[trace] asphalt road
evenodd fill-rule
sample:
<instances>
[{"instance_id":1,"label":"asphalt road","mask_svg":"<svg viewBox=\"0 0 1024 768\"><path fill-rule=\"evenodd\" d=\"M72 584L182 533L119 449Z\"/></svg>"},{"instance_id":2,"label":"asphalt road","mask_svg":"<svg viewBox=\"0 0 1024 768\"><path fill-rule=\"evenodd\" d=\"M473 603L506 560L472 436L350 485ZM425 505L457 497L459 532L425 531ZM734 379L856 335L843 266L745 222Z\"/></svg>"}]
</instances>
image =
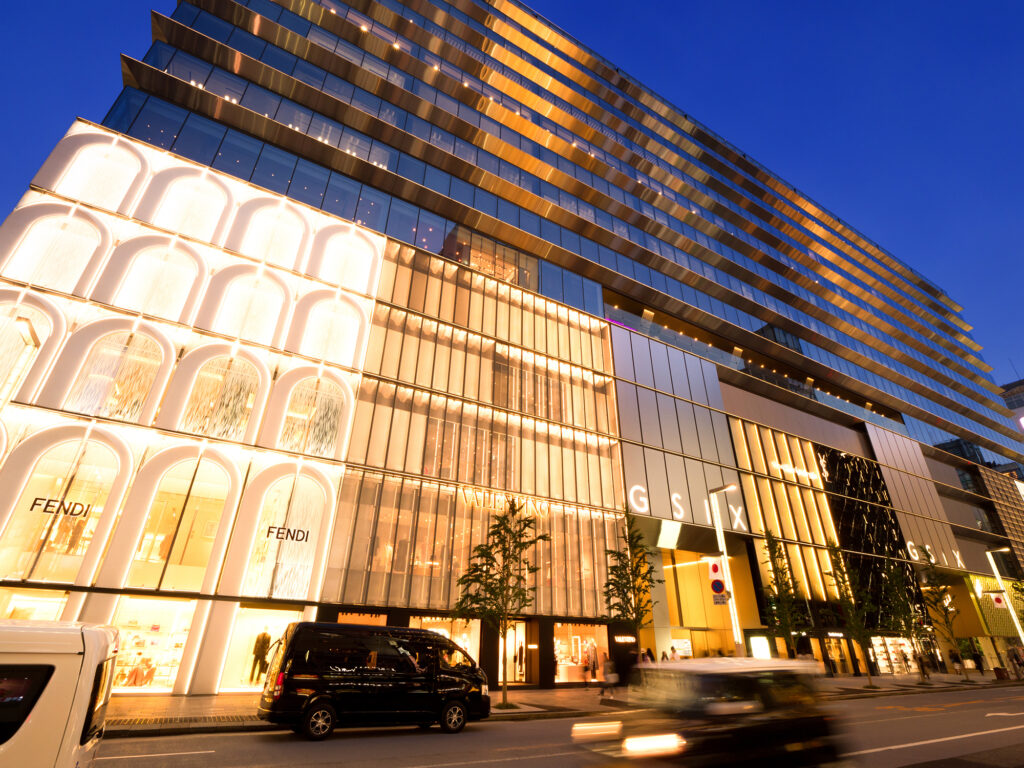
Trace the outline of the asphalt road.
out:
<instances>
[{"instance_id":1,"label":"asphalt road","mask_svg":"<svg viewBox=\"0 0 1024 768\"><path fill-rule=\"evenodd\" d=\"M569 736L573 718L473 723L460 735L445 735L435 728L425 732L412 727L340 731L325 742L309 743L288 732L219 734L110 740L102 745L96 767L144 766L148 768L221 768L302 765L311 767L344 765L351 768L423 768L460 767L500 768L518 765L545 767L597 766L597 759L573 746ZM936 763L972 754L978 765L1024 765L1024 690L1017 688L984 689L839 701L829 705L842 721L848 755L860 765L882 768ZM1020 755L1020 762L1006 762L1007 756Z\"/></svg>"}]
</instances>

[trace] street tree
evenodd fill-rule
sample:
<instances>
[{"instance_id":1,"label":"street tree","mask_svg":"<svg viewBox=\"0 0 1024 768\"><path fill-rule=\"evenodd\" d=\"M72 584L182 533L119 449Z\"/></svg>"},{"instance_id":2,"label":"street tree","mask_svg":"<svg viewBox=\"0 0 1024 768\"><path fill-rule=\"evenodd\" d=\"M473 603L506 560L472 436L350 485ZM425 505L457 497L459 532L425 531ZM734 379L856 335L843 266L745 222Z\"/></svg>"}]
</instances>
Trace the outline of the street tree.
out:
<instances>
[{"instance_id":1,"label":"street tree","mask_svg":"<svg viewBox=\"0 0 1024 768\"><path fill-rule=\"evenodd\" d=\"M488 624L496 630L501 640L502 659L507 662L507 633L513 619L531 605L534 599L535 587L529 586L528 577L540 569L530 561L529 552L538 542L550 540L548 534L536 534L536 521L524 513L525 505L510 497L507 510L493 517L485 542L474 547L469 564L457 583L461 591L453 612L457 618L476 618ZM508 663L503 663L501 708L507 708Z\"/></svg>"},{"instance_id":2,"label":"street tree","mask_svg":"<svg viewBox=\"0 0 1024 768\"><path fill-rule=\"evenodd\" d=\"M868 585L864 583L859 570L849 567L839 545L833 541L828 541L827 548L832 571L828 574L835 587L845 633L860 646L865 662L869 688L875 688L872 678L870 659L871 638L874 631L870 623L875 607Z\"/></svg>"},{"instance_id":3,"label":"street tree","mask_svg":"<svg viewBox=\"0 0 1024 768\"><path fill-rule=\"evenodd\" d=\"M930 562L924 566L922 573L922 594L924 606L932 620L934 628L953 650L959 653L959 646L954 627L955 621L962 611L956 604L951 586L945 583L934 564ZM961 663L961 670L967 680L968 672L966 665Z\"/></svg>"},{"instance_id":4,"label":"street tree","mask_svg":"<svg viewBox=\"0 0 1024 768\"><path fill-rule=\"evenodd\" d=\"M769 580L763 591L765 597L767 626L774 636L783 638L789 659L796 656L795 634L806 626L809 618L799 591L799 585L792 572L783 542L768 530L765 535L765 548L768 559L764 563L768 566Z\"/></svg>"},{"instance_id":5,"label":"street tree","mask_svg":"<svg viewBox=\"0 0 1024 768\"><path fill-rule=\"evenodd\" d=\"M882 593L881 599L883 620L887 623L888 627L898 635L911 641L915 654L921 647L921 642L925 634L925 625L919 597L920 592L913 567L907 562L888 558L883 566ZM925 679L925 670L919 662L918 667L922 684Z\"/></svg>"},{"instance_id":6,"label":"street tree","mask_svg":"<svg viewBox=\"0 0 1024 768\"><path fill-rule=\"evenodd\" d=\"M654 584L662 582L654 576L653 551L646 543L635 518L627 508L624 513L622 546L617 549L607 549L606 554L609 560L607 579L602 588L610 619L621 621L630 626L639 643L639 630L647 621L656 602L651 596Z\"/></svg>"}]
</instances>

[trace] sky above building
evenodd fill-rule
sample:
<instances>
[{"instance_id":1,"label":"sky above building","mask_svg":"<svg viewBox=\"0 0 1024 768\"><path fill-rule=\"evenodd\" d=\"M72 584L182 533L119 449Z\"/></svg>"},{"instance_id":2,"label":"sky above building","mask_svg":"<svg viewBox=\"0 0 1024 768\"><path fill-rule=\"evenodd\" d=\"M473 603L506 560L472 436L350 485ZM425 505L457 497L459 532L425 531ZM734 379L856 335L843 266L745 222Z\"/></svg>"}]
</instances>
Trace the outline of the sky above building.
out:
<instances>
[{"instance_id":1,"label":"sky above building","mask_svg":"<svg viewBox=\"0 0 1024 768\"><path fill-rule=\"evenodd\" d=\"M989 0L966 11L961 3L916 0L813 3L808 0L718 0L710 4L657 0L626 4L604 0L533 0L531 7L943 288L961 306L998 384L1024 378L1024 346L1020 342L1024 275L1020 229L1024 207L1024 151L1020 128L1024 121L1024 5L1010 0ZM165 0L91 0L83 3L8 3L0 35L0 103L6 104L0 126L0 216L14 206L41 163L76 115L99 122L121 87L119 52L142 58L150 42L149 7L170 14L175 3Z\"/></svg>"}]
</instances>

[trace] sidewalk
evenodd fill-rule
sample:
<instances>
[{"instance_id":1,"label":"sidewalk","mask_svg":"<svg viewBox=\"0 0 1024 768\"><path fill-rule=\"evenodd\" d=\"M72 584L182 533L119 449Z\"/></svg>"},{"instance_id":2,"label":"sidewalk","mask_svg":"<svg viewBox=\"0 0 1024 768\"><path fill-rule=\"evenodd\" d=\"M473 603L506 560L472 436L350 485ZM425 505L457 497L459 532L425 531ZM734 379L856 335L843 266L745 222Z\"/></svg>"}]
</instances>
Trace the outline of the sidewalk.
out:
<instances>
[{"instance_id":1,"label":"sidewalk","mask_svg":"<svg viewBox=\"0 0 1024 768\"><path fill-rule=\"evenodd\" d=\"M215 696L119 695L112 698L107 711L106 738L114 738L216 732L281 730L278 726L256 719L258 693L226 693ZM509 690L509 701L518 707L512 711L493 708L501 699L500 687L492 690L492 720L506 720L585 716L608 711L607 706L624 706L625 693L620 690L616 699L600 700L598 688L531 689L514 688ZM866 689L867 677L819 678L819 689L826 700L975 689L995 685L1024 685L1017 681L996 681L990 671L982 678L974 671L966 684L961 676L946 674L931 674L930 685L920 685L918 675L887 675L872 678L876 689Z\"/></svg>"}]
</instances>

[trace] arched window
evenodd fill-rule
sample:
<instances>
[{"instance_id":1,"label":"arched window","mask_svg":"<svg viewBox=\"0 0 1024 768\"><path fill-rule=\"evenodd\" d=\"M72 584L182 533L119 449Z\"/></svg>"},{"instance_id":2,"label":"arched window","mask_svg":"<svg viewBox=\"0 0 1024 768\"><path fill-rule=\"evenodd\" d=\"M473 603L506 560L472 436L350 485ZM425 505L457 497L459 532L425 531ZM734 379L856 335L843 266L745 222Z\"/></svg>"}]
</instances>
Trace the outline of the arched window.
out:
<instances>
[{"instance_id":1,"label":"arched window","mask_svg":"<svg viewBox=\"0 0 1024 768\"><path fill-rule=\"evenodd\" d=\"M326 299L317 303L310 309L301 342L300 352L315 358L342 365L355 366L357 347L362 336L363 324L363 317L354 304L336 299Z\"/></svg>"},{"instance_id":2,"label":"arched window","mask_svg":"<svg viewBox=\"0 0 1024 768\"><path fill-rule=\"evenodd\" d=\"M267 345L272 344L277 326L284 308L284 295L281 287L267 276L250 274L234 278L225 292L213 329L224 334Z\"/></svg>"},{"instance_id":3,"label":"arched window","mask_svg":"<svg viewBox=\"0 0 1024 768\"><path fill-rule=\"evenodd\" d=\"M0 542L0 571L5 578L68 583L74 581L94 533L118 470L118 462L114 452L101 443L86 440L65 442L49 449L39 457Z\"/></svg>"},{"instance_id":4,"label":"arched window","mask_svg":"<svg viewBox=\"0 0 1024 768\"><path fill-rule=\"evenodd\" d=\"M127 587L189 591L200 591L202 585L229 489L229 480L224 470L212 460L182 461L165 473L153 498L140 541L127 577Z\"/></svg>"},{"instance_id":5,"label":"arched window","mask_svg":"<svg viewBox=\"0 0 1024 768\"><path fill-rule=\"evenodd\" d=\"M134 256L114 301L118 307L174 320L179 319L195 282L198 270L195 260L187 254L167 247L157 246L144 249Z\"/></svg>"},{"instance_id":6,"label":"arched window","mask_svg":"<svg viewBox=\"0 0 1024 768\"><path fill-rule=\"evenodd\" d=\"M43 339L47 338L51 331L51 325L47 317L37 309L24 305L8 304L0 307L0 403L6 403L14 394L23 381L38 353Z\"/></svg>"},{"instance_id":7,"label":"arched window","mask_svg":"<svg viewBox=\"0 0 1024 768\"><path fill-rule=\"evenodd\" d=\"M372 277L376 272L378 256L376 248L365 238L354 232L342 232L330 236L323 247L318 276L327 281L363 293L368 293L373 288L369 284Z\"/></svg>"},{"instance_id":8,"label":"arched window","mask_svg":"<svg viewBox=\"0 0 1024 768\"><path fill-rule=\"evenodd\" d=\"M243 595L289 599L301 599L307 596L318 543L321 520L326 508L326 497L320 485L303 474L283 478L272 484L264 495L259 522L243 585Z\"/></svg>"},{"instance_id":9,"label":"arched window","mask_svg":"<svg viewBox=\"0 0 1024 768\"><path fill-rule=\"evenodd\" d=\"M129 149L106 143L93 143L82 148L74 157L68 169L54 189L57 193L71 199L86 202L111 211L118 209L141 170L141 161Z\"/></svg>"},{"instance_id":10,"label":"arched window","mask_svg":"<svg viewBox=\"0 0 1024 768\"><path fill-rule=\"evenodd\" d=\"M225 212L227 201L227 195L217 184L206 178L198 176L186 176L171 181L152 219L154 225L206 241L211 241Z\"/></svg>"},{"instance_id":11,"label":"arched window","mask_svg":"<svg viewBox=\"0 0 1024 768\"><path fill-rule=\"evenodd\" d=\"M316 456L334 458L345 414L346 399L343 389L335 382L328 379L310 377L298 383L292 391L288 404L279 442L280 448Z\"/></svg>"},{"instance_id":12,"label":"arched window","mask_svg":"<svg viewBox=\"0 0 1024 768\"><path fill-rule=\"evenodd\" d=\"M130 421L138 419L152 387L163 357L161 349L157 343L145 335L131 332L115 332L102 337L93 345L64 403L66 410L92 415Z\"/></svg>"},{"instance_id":13,"label":"arched window","mask_svg":"<svg viewBox=\"0 0 1024 768\"><path fill-rule=\"evenodd\" d=\"M256 259L288 269L295 269L297 258L301 250L306 228L302 219L295 211L285 206L270 205L259 209L247 224L244 239L237 250Z\"/></svg>"},{"instance_id":14,"label":"arched window","mask_svg":"<svg viewBox=\"0 0 1024 768\"><path fill-rule=\"evenodd\" d=\"M218 357L209 361L198 371L182 420L181 429L194 433L232 440L241 440L244 436L249 419L252 412L260 381L257 369L248 361L227 357Z\"/></svg>"},{"instance_id":15,"label":"arched window","mask_svg":"<svg viewBox=\"0 0 1024 768\"><path fill-rule=\"evenodd\" d=\"M101 241L101 235L95 226L82 218L68 215L49 215L33 222L11 255L4 268L3 273L5 277L66 293L72 292Z\"/></svg>"}]
</instances>

